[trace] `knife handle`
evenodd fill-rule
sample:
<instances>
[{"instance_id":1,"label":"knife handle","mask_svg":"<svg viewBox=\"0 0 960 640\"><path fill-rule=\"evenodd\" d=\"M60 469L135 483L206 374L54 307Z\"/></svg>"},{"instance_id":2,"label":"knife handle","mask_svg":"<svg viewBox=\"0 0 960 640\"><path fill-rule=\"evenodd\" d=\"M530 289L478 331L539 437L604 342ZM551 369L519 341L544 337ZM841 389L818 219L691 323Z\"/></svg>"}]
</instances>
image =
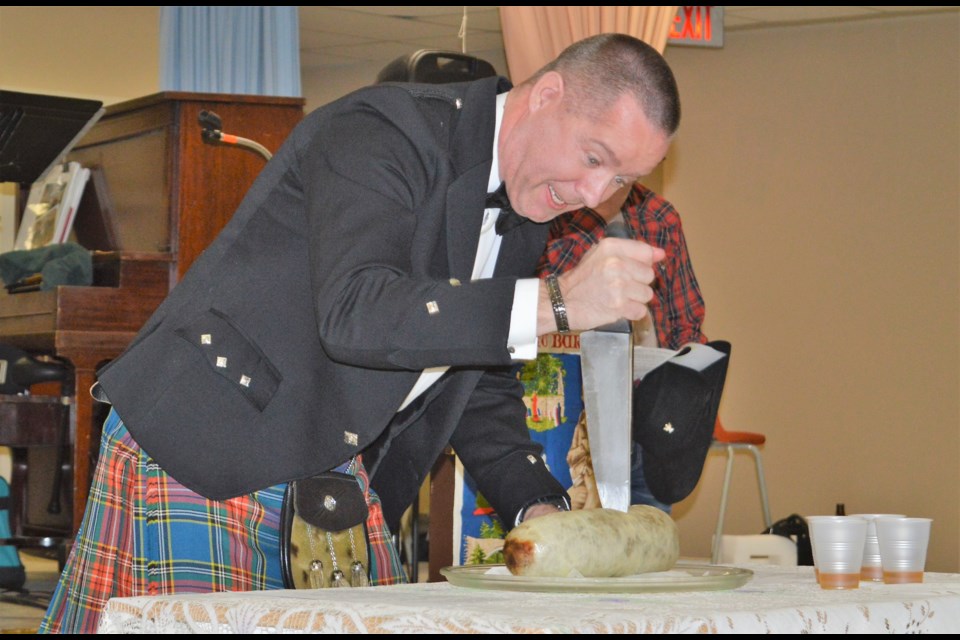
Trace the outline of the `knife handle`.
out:
<instances>
[{"instance_id":1,"label":"knife handle","mask_svg":"<svg viewBox=\"0 0 960 640\"><path fill-rule=\"evenodd\" d=\"M626 239L631 239L631 234L630 234L626 224L621 218L619 218L607 223L605 230L605 236Z\"/></svg>"},{"instance_id":2,"label":"knife handle","mask_svg":"<svg viewBox=\"0 0 960 640\"><path fill-rule=\"evenodd\" d=\"M606 224L605 230L606 236L617 238L630 239L631 236L625 223L620 217ZM603 326L597 327L593 330L616 333L631 333L632 329L630 321L624 318L618 320Z\"/></svg>"}]
</instances>

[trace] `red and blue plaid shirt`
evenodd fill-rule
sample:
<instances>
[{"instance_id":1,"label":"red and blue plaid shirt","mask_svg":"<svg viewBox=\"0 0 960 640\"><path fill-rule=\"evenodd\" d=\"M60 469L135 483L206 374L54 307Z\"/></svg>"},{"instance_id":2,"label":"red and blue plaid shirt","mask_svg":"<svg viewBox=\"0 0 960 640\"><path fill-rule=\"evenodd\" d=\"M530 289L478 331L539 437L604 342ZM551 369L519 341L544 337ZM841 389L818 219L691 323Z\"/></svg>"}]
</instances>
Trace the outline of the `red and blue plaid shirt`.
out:
<instances>
[{"instance_id":1,"label":"red and blue plaid shirt","mask_svg":"<svg viewBox=\"0 0 960 640\"><path fill-rule=\"evenodd\" d=\"M635 238L665 250L667 257L656 266L657 273L654 285L655 296L649 304L660 346L679 350L685 343L707 341L701 330L705 312L704 302L691 264L679 214L670 203L646 187L636 183L621 208ZM546 250L538 266L539 275L559 274L575 266L586 252L605 235L605 223L602 217L591 209L585 208L557 218L553 221Z\"/></svg>"}]
</instances>

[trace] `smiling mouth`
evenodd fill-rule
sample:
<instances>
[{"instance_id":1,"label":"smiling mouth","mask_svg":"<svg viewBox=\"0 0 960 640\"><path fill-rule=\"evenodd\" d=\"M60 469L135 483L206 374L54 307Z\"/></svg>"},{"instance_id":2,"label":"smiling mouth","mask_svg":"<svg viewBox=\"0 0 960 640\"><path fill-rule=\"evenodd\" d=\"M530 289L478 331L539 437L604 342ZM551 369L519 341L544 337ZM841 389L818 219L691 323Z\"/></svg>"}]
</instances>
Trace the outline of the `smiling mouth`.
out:
<instances>
[{"instance_id":1,"label":"smiling mouth","mask_svg":"<svg viewBox=\"0 0 960 640\"><path fill-rule=\"evenodd\" d=\"M553 201L555 205L559 207L563 207L569 204L560 197L551 185L548 185L548 190Z\"/></svg>"}]
</instances>

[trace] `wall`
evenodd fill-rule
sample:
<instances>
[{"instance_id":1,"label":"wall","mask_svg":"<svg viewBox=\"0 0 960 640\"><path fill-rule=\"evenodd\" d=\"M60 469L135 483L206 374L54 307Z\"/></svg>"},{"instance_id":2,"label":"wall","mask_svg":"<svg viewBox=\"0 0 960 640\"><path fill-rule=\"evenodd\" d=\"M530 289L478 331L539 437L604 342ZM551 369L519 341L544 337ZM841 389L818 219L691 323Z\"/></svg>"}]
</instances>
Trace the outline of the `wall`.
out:
<instances>
[{"instance_id":1,"label":"wall","mask_svg":"<svg viewBox=\"0 0 960 640\"><path fill-rule=\"evenodd\" d=\"M307 113L350 92L374 83L378 74L391 60L380 62L358 63L354 65L346 65L334 71L318 72L311 73L310 69L304 69L301 77L303 94L306 101L305 112ZM507 75L507 66L504 52L485 51L481 54L468 51L467 53L481 58L491 64L500 75Z\"/></svg>"},{"instance_id":2,"label":"wall","mask_svg":"<svg viewBox=\"0 0 960 640\"><path fill-rule=\"evenodd\" d=\"M721 414L727 429L761 431L769 438L763 449L773 517L832 513L836 502L845 503L847 513L897 512L934 518L928 569L960 571L960 404L960 279L960 18L953 14L728 32L723 50L668 47L666 54L680 83L684 112L679 137L664 167L664 191L682 214L694 264L707 301L706 335L732 341L732 359ZM723 474L723 457L713 454L694 495L676 508L685 555L708 556ZM763 526L752 465L746 456L738 457L725 532L758 534Z\"/></svg>"},{"instance_id":3,"label":"wall","mask_svg":"<svg viewBox=\"0 0 960 640\"><path fill-rule=\"evenodd\" d=\"M159 88L159 7L21 7L0 7L0 85L3 89L33 93L44 93L104 101L106 105L158 92Z\"/></svg>"}]
</instances>

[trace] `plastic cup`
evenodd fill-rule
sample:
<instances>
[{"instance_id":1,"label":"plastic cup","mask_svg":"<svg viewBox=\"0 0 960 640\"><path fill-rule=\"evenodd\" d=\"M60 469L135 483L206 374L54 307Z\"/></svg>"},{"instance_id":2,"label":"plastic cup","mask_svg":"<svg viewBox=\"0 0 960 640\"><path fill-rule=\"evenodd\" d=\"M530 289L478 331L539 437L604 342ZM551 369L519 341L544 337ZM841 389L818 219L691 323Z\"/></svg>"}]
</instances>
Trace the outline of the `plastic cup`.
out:
<instances>
[{"instance_id":1,"label":"plastic cup","mask_svg":"<svg viewBox=\"0 0 960 640\"><path fill-rule=\"evenodd\" d=\"M867 519L851 516L812 516L807 518L817 578L822 589L852 589L859 588L860 574L863 558L867 527Z\"/></svg>"},{"instance_id":2,"label":"plastic cup","mask_svg":"<svg viewBox=\"0 0 960 640\"><path fill-rule=\"evenodd\" d=\"M911 583L923 582L923 576L930 534L932 519L928 518L882 516L875 519L883 573L883 581L888 584Z\"/></svg>"},{"instance_id":3,"label":"plastic cup","mask_svg":"<svg viewBox=\"0 0 960 640\"><path fill-rule=\"evenodd\" d=\"M807 516L803 519L807 522L808 528L808 534L810 538L811 546L811 552L813 561L815 580L819 585L819 571L817 563L817 559L816 548L814 542L814 532L811 524L813 519L831 517L823 515L825 516Z\"/></svg>"},{"instance_id":4,"label":"plastic cup","mask_svg":"<svg viewBox=\"0 0 960 640\"><path fill-rule=\"evenodd\" d=\"M868 523L862 566L861 567L861 580L866 581L883 582L883 573L879 545L877 537L876 528L874 520L878 517L890 516L893 517L905 517L905 514L851 514L851 517L860 517L866 519Z\"/></svg>"},{"instance_id":5,"label":"plastic cup","mask_svg":"<svg viewBox=\"0 0 960 640\"><path fill-rule=\"evenodd\" d=\"M815 519L828 519L836 517L832 515L816 515L814 516L807 516L804 518L808 525L808 534L810 538L811 546L811 550L814 567L814 573L816 581L819 583L819 569L817 563L817 558L816 547L814 543L814 537L815 533L810 523Z\"/></svg>"}]
</instances>

